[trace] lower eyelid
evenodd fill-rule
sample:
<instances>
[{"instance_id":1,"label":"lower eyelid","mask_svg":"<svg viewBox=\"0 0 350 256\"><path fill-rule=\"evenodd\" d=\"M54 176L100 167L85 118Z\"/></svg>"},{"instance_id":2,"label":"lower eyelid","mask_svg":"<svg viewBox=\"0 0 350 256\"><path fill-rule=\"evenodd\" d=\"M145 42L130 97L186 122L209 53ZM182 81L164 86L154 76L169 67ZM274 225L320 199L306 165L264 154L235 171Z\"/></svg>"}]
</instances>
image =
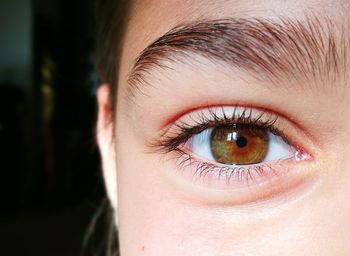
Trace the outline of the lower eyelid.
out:
<instances>
[{"instance_id":1,"label":"lower eyelid","mask_svg":"<svg viewBox=\"0 0 350 256\"><path fill-rule=\"evenodd\" d=\"M291 157L288 159L281 160L270 163L264 163L252 165L241 165L233 166L221 164L213 162L207 162L183 151L176 161L176 165L183 173L187 172L186 176L191 176L191 181L198 185L205 186L211 189L239 189L257 185L260 185L265 182L269 182L271 179L275 179L288 172L284 169L288 164L292 164L295 158ZM283 172L281 170L283 166Z\"/></svg>"},{"instance_id":2,"label":"lower eyelid","mask_svg":"<svg viewBox=\"0 0 350 256\"><path fill-rule=\"evenodd\" d=\"M232 177L228 180L224 175L218 176L218 173L212 172L206 174L199 175L195 157L191 159L191 163L185 161L189 156L183 153L182 156L177 158L176 163L179 168L179 172L169 172L177 176L172 178L176 180L189 191L186 195L186 197L196 196L196 200L201 199L206 203L237 205L245 205L274 199L301 187L305 187L314 180L315 175L309 171L310 167L308 161L300 162L296 165L295 159L289 159L273 163L269 166L265 166L265 172L262 176L253 173L253 179L244 174L242 180L236 177Z\"/></svg>"}]
</instances>

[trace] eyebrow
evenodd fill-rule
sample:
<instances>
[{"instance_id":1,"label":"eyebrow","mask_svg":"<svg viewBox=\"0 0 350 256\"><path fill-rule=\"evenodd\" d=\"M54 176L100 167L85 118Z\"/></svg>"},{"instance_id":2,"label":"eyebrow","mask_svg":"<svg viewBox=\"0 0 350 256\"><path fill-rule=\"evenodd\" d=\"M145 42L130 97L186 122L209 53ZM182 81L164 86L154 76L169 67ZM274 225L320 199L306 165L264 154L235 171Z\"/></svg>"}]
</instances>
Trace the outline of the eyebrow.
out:
<instances>
[{"instance_id":1,"label":"eyebrow","mask_svg":"<svg viewBox=\"0 0 350 256\"><path fill-rule=\"evenodd\" d=\"M347 53L349 45L349 37L347 29L337 26L329 19L320 20L314 16L308 16L304 21L293 20L289 18L281 18L277 20L241 18L234 19L207 20L178 26L159 38L144 49L136 59L128 77L129 91L132 95L143 84L147 84L149 76L157 69L166 69L169 62L183 62L185 58L191 60L195 54L216 62L228 64L234 67L249 73L253 77L259 80L267 80L277 85L283 80L291 80L312 79L329 83L342 78L346 75L347 61Z\"/></svg>"}]
</instances>

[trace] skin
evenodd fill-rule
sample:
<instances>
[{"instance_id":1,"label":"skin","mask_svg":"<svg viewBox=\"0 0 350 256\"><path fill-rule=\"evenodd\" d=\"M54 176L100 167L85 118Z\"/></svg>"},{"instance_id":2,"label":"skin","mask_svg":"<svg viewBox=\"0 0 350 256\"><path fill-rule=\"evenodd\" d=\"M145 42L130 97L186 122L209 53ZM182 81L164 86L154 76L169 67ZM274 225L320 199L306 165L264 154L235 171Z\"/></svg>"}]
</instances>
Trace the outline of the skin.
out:
<instances>
[{"instance_id":1,"label":"skin","mask_svg":"<svg viewBox=\"0 0 350 256\"><path fill-rule=\"evenodd\" d=\"M347 154L350 150L350 87L348 78L325 84L333 89L323 90L316 86L322 81L302 81L306 86L299 88L300 81L281 81L281 88L269 87L265 82L259 82L246 73L228 66L220 67L206 59L194 56L200 62L170 63L171 69L156 71L148 79L152 86L141 85L142 94L137 94L130 104L127 79L135 59L150 43L177 25L202 19L210 19L248 17L261 17L276 20L281 15L302 20L306 12L325 14L336 24L343 25L347 23L345 14L349 12L349 1L297 1L264 0L258 1L224 0L218 1L174 0L162 1L135 1L132 7L124 43L119 74L117 104L115 117L111 116L108 98L109 92L107 85L102 85L98 92L99 113L98 128L98 137L107 189L112 204L115 209L120 241L120 252L122 256L155 255L211 255L350 255L350 159ZM166 154L151 150L149 142L160 136L163 126L180 113L188 113L194 108L210 105L226 105L231 106L244 104L267 108L277 113L283 113L282 122L294 144L300 145L311 157L306 161L297 161L278 167L282 170L289 169L288 175L273 179L270 183L249 187L236 183L218 188L211 184L194 183L184 172L179 171L172 153Z\"/></svg>"}]
</instances>

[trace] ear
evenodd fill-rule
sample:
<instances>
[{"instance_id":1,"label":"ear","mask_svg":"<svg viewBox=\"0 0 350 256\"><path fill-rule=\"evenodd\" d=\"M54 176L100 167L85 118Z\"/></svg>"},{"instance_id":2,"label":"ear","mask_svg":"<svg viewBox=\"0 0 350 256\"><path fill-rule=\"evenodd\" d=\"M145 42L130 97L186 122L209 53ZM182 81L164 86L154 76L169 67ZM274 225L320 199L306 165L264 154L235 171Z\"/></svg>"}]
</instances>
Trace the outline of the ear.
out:
<instances>
[{"instance_id":1,"label":"ear","mask_svg":"<svg viewBox=\"0 0 350 256\"><path fill-rule=\"evenodd\" d=\"M117 178L115 150L114 144L113 131L113 119L109 99L110 90L108 84L104 84L99 87L97 93L98 109L97 132L97 139L100 151L102 162L103 174L107 192L109 198L112 206L117 213Z\"/></svg>"}]
</instances>

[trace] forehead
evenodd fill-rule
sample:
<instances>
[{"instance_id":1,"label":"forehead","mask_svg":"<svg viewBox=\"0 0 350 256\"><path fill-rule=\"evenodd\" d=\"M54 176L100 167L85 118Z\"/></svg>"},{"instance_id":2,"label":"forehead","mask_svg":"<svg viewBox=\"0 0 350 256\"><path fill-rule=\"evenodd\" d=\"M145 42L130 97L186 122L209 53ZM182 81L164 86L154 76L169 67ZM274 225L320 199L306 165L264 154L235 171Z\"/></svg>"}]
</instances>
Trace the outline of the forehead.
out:
<instances>
[{"instance_id":1,"label":"forehead","mask_svg":"<svg viewBox=\"0 0 350 256\"><path fill-rule=\"evenodd\" d=\"M278 0L215 0L169 0L165 1L151 0L136 0L131 7L130 18L126 32L122 57L121 59L122 63L131 65L139 53L148 45L171 29L180 24L206 19L237 18L248 18L253 17L273 19L278 19L282 17L294 18L302 20L306 15L325 16L336 23L347 23L350 1L346 0L286 0L282 1ZM120 70L122 74L126 74L128 70Z\"/></svg>"}]
</instances>

